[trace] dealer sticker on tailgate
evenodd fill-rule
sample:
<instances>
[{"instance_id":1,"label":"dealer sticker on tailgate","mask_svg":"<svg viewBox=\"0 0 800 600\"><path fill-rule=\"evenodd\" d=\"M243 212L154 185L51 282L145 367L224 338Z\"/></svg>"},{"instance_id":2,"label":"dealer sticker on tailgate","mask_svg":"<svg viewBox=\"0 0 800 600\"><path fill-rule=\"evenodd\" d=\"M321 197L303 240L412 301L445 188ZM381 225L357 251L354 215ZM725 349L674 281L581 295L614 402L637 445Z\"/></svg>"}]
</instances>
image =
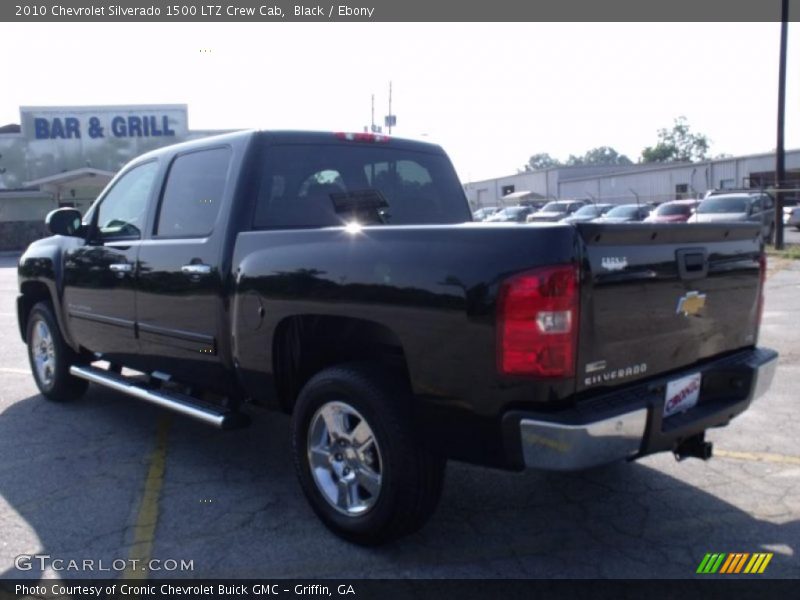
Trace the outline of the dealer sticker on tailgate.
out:
<instances>
[{"instance_id":1,"label":"dealer sticker on tailgate","mask_svg":"<svg viewBox=\"0 0 800 600\"><path fill-rule=\"evenodd\" d=\"M696 373L668 382L666 389L666 395L663 416L667 417L680 412L684 412L697 404L700 392L702 373Z\"/></svg>"}]
</instances>

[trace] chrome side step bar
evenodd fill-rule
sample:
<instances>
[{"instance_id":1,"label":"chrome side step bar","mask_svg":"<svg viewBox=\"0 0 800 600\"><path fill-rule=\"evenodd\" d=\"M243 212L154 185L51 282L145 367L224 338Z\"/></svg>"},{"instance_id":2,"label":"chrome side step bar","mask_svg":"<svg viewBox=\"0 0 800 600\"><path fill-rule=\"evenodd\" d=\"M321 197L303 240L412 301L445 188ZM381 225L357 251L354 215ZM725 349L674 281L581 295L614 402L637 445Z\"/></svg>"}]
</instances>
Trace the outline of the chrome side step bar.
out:
<instances>
[{"instance_id":1,"label":"chrome side step bar","mask_svg":"<svg viewBox=\"0 0 800 600\"><path fill-rule=\"evenodd\" d=\"M245 425L248 419L243 414L200 403L190 396L166 390L151 390L119 374L91 366L70 366L70 374L74 376L111 389L184 415L221 429L232 429Z\"/></svg>"}]
</instances>

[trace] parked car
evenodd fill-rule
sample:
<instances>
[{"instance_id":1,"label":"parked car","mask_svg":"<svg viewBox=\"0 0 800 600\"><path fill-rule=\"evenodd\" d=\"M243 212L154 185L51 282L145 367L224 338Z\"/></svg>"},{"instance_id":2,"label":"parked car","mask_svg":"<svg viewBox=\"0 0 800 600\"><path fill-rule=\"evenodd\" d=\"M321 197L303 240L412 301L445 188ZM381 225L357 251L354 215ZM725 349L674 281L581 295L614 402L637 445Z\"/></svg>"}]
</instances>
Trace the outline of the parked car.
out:
<instances>
[{"instance_id":1,"label":"parked car","mask_svg":"<svg viewBox=\"0 0 800 600\"><path fill-rule=\"evenodd\" d=\"M793 226L799 230L800 230L800 206L796 205L789 206L783 206L783 224L786 226Z\"/></svg>"},{"instance_id":2,"label":"parked car","mask_svg":"<svg viewBox=\"0 0 800 600\"><path fill-rule=\"evenodd\" d=\"M562 218L561 222L569 223L588 222L603 215L616 206L615 204L588 204L581 207L569 216Z\"/></svg>"},{"instance_id":3,"label":"parked car","mask_svg":"<svg viewBox=\"0 0 800 600\"><path fill-rule=\"evenodd\" d=\"M477 221L481 221L485 220L490 216L501 210L501 207L493 206L488 207L484 207L480 208L473 212L473 220Z\"/></svg>"},{"instance_id":4,"label":"parked car","mask_svg":"<svg viewBox=\"0 0 800 600\"><path fill-rule=\"evenodd\" d=\"M535 212L542 209L547 203L547 201L538 199L525 199L519 201L519 205L529 207Z\"/></svg>"},{"instance_id":5,"label":"parked car","mask_svg":"<svg viewBox=\"0 0 800 600\"><path fill-rule=\"evenodd\" d=\"M650 213L653 207L645 205L628 204L616 206L607 212L602 216L591 221L597 223L619 223L642 222Z\"/></svg>"},{"instance_id":6,"label":"parked car","mask_svg":"<svg viewBox=\"0 0 800 600\"><path fill-rule=\"evenodd\" d=\"M696 208L692 222L705 223L734 222L750 221L761 224L762 237L766 241L773 240L776 223L775 205L772 196L764 192L746 192L714 193L705 197Z\"/></svg>"},{"instance_id":7,"label":"parked car","mask_svg":"<svg viewBox=\"0 0 800 600\"><path fill-rule=\"evenodd\" d=\"M530 226L472 223L468 203L452 164L440 146L364 133L242 131L164 147L138 157L120 170L84 216L72 207L53 210L45 220L52 236L32 243L19 259L17 317L36 385L44 399L67 402L83 394L90 382L225 430L249 425L247 404L282 410L291 415L291 456L302 490L319 519L338 535L361 544L378 544L418 530L434 510L442 490L447 458L507 469L573 470L670 451L681 457L711 458L705 430L726 425L769 388L778 354L757 345L763 303L765 260L755 224L651 225L646 231L600 223ZM80 406L49 417L79 420ZM202 481L203 460L191 462ZM219 459L235 464L234 454Z\"/></svg>"},{"instance_id":8,"label":"parked car","mask_svg":"<svg viewBox=\"0 0 800 600\"><path fill-rule=\"evenodd\" d=\"M546 204L538 211L527 217L527 222L556 222L574 213L587 203L581 200L569 200L567 201L553 201Z\"/></svg>"},{"instance_id":9,"label":"parked car","mask_svg":"<svg viewBox=\"0 0 800 600\"><path fill-rule=\"evenodd\" d=\"M526 206L516 206L512 207L506 207L484 220L487 222L511 222L524 223L526 219L534 210L532 207Z\"/></svg>"},{"instance_id":10,"label":"parked car","mask_svg":"<svg viewBox=\"0 0 800 600\"><path fill-rule=\"evenodd\" d=\"M654 209L644 221L650 223L676 223L689 221L700 201L694 199L692 200L678 200L666 202L659 205Z\"/></svg>"}]
</instances>

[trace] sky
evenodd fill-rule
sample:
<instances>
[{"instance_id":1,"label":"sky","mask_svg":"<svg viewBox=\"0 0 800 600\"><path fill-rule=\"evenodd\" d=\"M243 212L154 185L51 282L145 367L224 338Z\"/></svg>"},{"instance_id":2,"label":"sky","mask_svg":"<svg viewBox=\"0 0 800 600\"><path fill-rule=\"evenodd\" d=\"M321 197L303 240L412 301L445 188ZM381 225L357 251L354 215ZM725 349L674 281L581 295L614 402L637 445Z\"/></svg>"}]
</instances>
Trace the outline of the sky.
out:
<instances>
[{"instance_id":1,"label":"sky","mask_svg":"<svg viewBox=\"0 0 800 600\"><path fill-rule=\"evenodd\" d=\"M514 174L532 154L546 152L560 159L606 144L636 160L645 146L656 143L658 128L669 128L677 116L686 116L693 131L709 136L712 155L767 152L775 148L779 36L779 23L505 23L279 23L108 23L66 24L0 23L0 54L3 58L0 124L19 122L18 106L187 103L190 129L274 128L360 131L370 123L371 95L375 95L376 123L388 112L388 84L393 81L392 109L398 120L392 135L425 139L443 145L464 182ZM800 23L789 24L786 148L800 148Z\"/></svg>"}]
</instances>

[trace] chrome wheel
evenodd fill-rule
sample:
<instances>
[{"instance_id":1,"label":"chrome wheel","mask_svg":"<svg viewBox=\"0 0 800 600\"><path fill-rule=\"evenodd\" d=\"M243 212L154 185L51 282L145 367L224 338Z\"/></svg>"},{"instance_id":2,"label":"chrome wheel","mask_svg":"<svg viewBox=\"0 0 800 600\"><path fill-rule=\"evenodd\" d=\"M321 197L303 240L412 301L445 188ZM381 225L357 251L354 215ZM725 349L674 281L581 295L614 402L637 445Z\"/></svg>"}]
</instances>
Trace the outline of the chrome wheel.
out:
<instances>
[{"instance_id":1,"label":"chrome wheel","mask_svg":"<svg viewBox=\"0 0 800 600\"><path fill-rule=\"evenodd\" d=\"M48 388L52 386L54 382L56 369L56 361L53 337L49 327L43 319L38 319L33 326L30 344L30 348L37 377L43 387Z\"/></svg>"},{"instance_id":2,"label":"chrome wheel","mask_svg":"<svg viewBox=\"0 0 800 600\"><path fill-rule=\"evenodd\" d=\"M356 409L342 401L332 401L324 404L317 410L310 422L307 441L308 460L313 480L327 502L340 513L350 516L360 516L372 508L380 495L383 463L379 446L367 421Z\"/></svg>"}]
</instances>

